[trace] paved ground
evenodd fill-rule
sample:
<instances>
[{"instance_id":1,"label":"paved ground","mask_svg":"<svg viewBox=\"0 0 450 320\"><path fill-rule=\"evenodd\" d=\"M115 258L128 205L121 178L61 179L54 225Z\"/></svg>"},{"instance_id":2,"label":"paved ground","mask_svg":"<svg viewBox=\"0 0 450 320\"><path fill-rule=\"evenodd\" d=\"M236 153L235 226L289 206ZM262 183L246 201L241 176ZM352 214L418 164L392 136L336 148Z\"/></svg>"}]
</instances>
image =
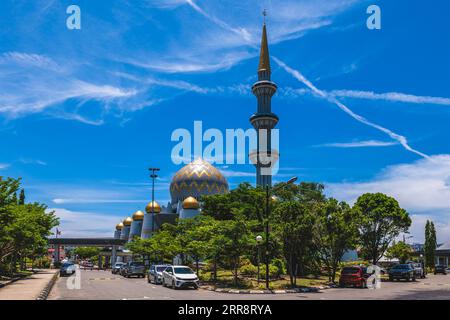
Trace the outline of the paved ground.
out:
<instances>
[{"instance_id":1,"label":"paved ground","mask_svg":"<svg viewBox=\"0 0 450 320\"><path fill-rule=\"evenodd\" d=\"M73 287L73 278L59 278L48 299L111 299L116 300L120 299L133 300L199 300L214 299L233 300L237 299L280 300L288 299L293 300L318 299L328 300L341 299L450 299L450 275L429 275L427 279L423 279L416 282L383 282L381 289L376 290L351 288L345 289L338 288L334 289L327 289L317 293L279 294L268 295L240 294L232 294L218 293L205 290L195 290L191 289L175 290L163 287L159 285L148 284L146 279L128 279L103 271L82 271L81 272L81 289L67 289L67 281L69 281L69 287Z\"/></svg>"},{"instance_id":2,"label":"paved ground","mask_svg":"<svg viewBox=\"0 0 450 320\"><path fill-rule=\"evenodd\" d=\"M0 289L0 300L35 300L41 292L49 282L56 271L54 270L42 270L37 273L27 278L19 280Z\"/></svg>"}]
</instances>

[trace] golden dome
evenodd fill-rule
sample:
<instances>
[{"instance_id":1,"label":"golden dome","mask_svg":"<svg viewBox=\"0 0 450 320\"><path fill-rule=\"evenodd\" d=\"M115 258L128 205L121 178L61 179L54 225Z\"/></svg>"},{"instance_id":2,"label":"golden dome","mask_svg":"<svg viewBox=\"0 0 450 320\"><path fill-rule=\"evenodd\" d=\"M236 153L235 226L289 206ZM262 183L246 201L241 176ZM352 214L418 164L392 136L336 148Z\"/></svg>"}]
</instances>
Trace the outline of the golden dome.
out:
<instances>
[{"instance_id":1,"label":"golden dome","mask_svg":"<svg viewBox=\"0 0 450 320\"><path fill-rule=\"evenodd\" d=\"M116 225L116 230L122 230L124 226L124 225L121 221L120 223Z\"/></svg>"},{"instance_id":2,"label":"golden dome","mask_svg":"<svg viewBox=\"0 0 450 320\"><path fill-rule=\"evenodd\" d=\"M144 214L143 212L139 210L140 211L136 211L133 215L133 220L139 220L139 221L144 219Z\"/></svg>"},{"instance_id":3,"label":"golden dome","mask_svg":"<svg viewBox=\"0 0 450 320\"><path fill-rule=\"evenodd\" d=\"M130 226L133 220L131 217L127 217L123 222L124 226Z\"/></svg>"},{"instance_id":4,"label":"golden dome","mask_svg":"<svg viewBox=\"0 0 450 320\"><path fill-rule=\"evenodd\" d=\"M206 161L201 158L199 158L180 169L173 178L170 187L171 199L171 203L176 205L180 201L182 201L188 197L192 196L198 199L202 196L206 195L221 194L227 193L229 189L227 181L219 170Z\"/></svg>"},{"instance_id":5,"label":"golden dome","mask_svg":"<svg viewBox=\"0 0 450 320\"><path fill-rule=\"evenodd\" d=\"M161 208L159 204L155 201L153 203L153 207L154 213L159 213L161 212ZM152 213L152 202L149 202L147 206L146 207L146 212L150 214Z\"/></svg>"},{"instance_id":6,"label":"golden dome","mask_svg":"<svg viewBox=\"0 0 450 320\"><path fill-rule=\"evenodd\" d=\"M197 200L194 197L190 196L184 200L182 204L184 210L185 209L197 209L199 208L199 204Z\"/></svg>"}]
</instances>

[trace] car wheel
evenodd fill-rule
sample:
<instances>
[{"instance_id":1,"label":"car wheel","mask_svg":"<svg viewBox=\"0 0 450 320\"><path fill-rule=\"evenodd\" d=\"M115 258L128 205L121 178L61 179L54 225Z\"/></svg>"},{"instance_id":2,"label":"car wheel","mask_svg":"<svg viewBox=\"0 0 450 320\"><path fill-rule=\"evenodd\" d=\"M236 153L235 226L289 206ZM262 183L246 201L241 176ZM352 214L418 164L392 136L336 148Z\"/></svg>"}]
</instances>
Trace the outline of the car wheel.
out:
<instances>
[{"instance_id":1,"label":"car wheel","mask_svg":"<svg viewBox=\"0 0 450 320\"><path fill-rule=\"evenodd\" d=\"M176 289L175 283L173 279L172 281L172 288L175 289Z\"/></svg>"},{"instance_id":2,"label":"car wheel","mask_svg":"<svg viewBox=\"0 0 450 320\"><path fill-rule=\"evenodd\" d=\"M149 284L151 284L151 280L149 275L147 279L147 280Z\"/></svg>"},{"instance_id":3,"label":"car wheel","mask_svg":"<svg viewBox=\"0 0 450 320\"><path fill-rule=\"evenodd\" d=\"M163 277L162 282L162 286L165 287L166 287L165 280Z\"/></svg>"}]
</instances>

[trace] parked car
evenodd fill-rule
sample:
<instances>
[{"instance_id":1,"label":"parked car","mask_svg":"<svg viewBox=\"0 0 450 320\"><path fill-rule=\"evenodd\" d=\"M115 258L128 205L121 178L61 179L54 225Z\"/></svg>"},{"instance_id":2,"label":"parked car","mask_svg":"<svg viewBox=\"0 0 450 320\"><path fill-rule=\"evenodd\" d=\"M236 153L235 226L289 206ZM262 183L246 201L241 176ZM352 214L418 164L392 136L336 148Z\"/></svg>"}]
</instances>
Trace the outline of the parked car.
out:
<instances>
[{"instance_id":1,"label":"parked car","mask_svg":"<svg viewBox=\"0 0 450 320\"><path fill-rule=\"evenodd\" d=\"M339 286L342 287L352 286L356 287L367 288L367 279L371 276L367 272L367 268L359 266L352 266L350 267L344 267L341 271L341 275L339 281Z\"/></svg>"},{"instance_id":2,"label":"parked car","mask_svg":"<svg viewBox=\"0 0 450 320\"><path fill-rule=\"evenodd\" d=\"M424 269L421 263L418 263L413 262L409 263L411 264L415 271L416 277L417 278L425 278L425 274Z\"/></svg>"},{"instance_id":3,"label":"parked car","mask_svg":"<svg viewBox=\"0 0 450 320\"><path fill-rule=\"evenodd\" d=\"M436 265L434 271L434 273L435 275L439 273L446 275L447 273L447 269L446 271L447 267L444 265Z\"/></svg>"},{"instance_id":4,"label":"parked car","mask_svg":"<svg viewBox=\"0 0 450 320\"><path fill-rule=\"evenodd\" d=\"M75 273L76 269L76 265L70 262L66 262L61 265L59 273L61 277L65 276L72 275Z\"/></svg>"},{"instance_id":5,"label":"parked car","mask_svg":"<svg viewBox=\"0 0 450 320\"><path fill-rule=\"evenodd\" d=\"M163 271L170 265L151 265L149 269L147 277L148 279L148 283L152 283L152 282L156 284L161 284L163 275L162 276Z\"/></svg>"},{"instance_id":6,"label":"parked car","mask_svg":"<svg viewBox=\"0 0 450 320\"><path fill-rule=\"evenodd\" d=\"M119 273L122 266L126 264L123 262L116 262L112 268L111 270L112 274L116 274Z\"/></svg>"},{"instance_id":7,"label":"parked car","mask_svg":"<svg viewBox=\"0 0 450 320\"><path fill-rule=\"evenodd\" d=\"M410 264L398 264L394 266L389 270L389 280L391 281L404 279L407 281L416 281L416 271L412 265Z\"/></svg>"},{"instance_id":8,"label":"parked car","mask_svg":"<svg viewBox=\"0 0 450 320\"><path fill-rule=\"evenodd\" d=\"M123 276L127 278L131 278L129 277L134 276L145 278L145 265L141 262L128 262L123 268Z\"/></svg>"},{"instance_id":9,"label":"parked car","mask_svg":"<svg viewBox=\"0 0 450 320\"><path fill-rule=\"evenodd\" d=\"M194 271L190 268L186 266L168 266L162 273L162 286L170 286L174 289L185 287L192 287L197 290L199 285L199 280L197 276Z\"/></svg>"},{"instance_id":10,"label":"parked car","mask_svg":"<svg viewBox=\"0 0 450 320\"><path fill-rule=\"evenodd\" d=\"M87 262L83 262L85 263L82 265L85 270L88 269L93 270L94 266L95 265L91 262L89 261L85 261Z\"/></svg>"}]
</instances>

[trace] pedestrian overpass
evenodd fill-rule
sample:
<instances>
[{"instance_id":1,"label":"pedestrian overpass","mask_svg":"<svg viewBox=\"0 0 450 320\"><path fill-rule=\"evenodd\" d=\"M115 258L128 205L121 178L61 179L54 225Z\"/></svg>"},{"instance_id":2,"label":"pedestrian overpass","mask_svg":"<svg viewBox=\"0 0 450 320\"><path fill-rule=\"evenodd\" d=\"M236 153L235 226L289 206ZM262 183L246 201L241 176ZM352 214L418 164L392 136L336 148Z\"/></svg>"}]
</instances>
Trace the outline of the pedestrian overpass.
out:
<instances>
[{"instance_id":1,"label":"pedestrian overpass","mask_svg":"<svg viewBox=\"0 0 450 320\"><path fill-rule=\"evenodd\" d=\"M105 257L105 266L107 267L112 264L116 261L118 256L128 256L129 254L118 250L119 248L124 246L128 241L124 239L114 238L49 238L49 245L52 245L55 249L55 255L54 257L55 261L60 261L60 246L83 247L100 247L105 249L99 254L99 268L102 268L102 257Z\"/></svg>"}]
</instances>

